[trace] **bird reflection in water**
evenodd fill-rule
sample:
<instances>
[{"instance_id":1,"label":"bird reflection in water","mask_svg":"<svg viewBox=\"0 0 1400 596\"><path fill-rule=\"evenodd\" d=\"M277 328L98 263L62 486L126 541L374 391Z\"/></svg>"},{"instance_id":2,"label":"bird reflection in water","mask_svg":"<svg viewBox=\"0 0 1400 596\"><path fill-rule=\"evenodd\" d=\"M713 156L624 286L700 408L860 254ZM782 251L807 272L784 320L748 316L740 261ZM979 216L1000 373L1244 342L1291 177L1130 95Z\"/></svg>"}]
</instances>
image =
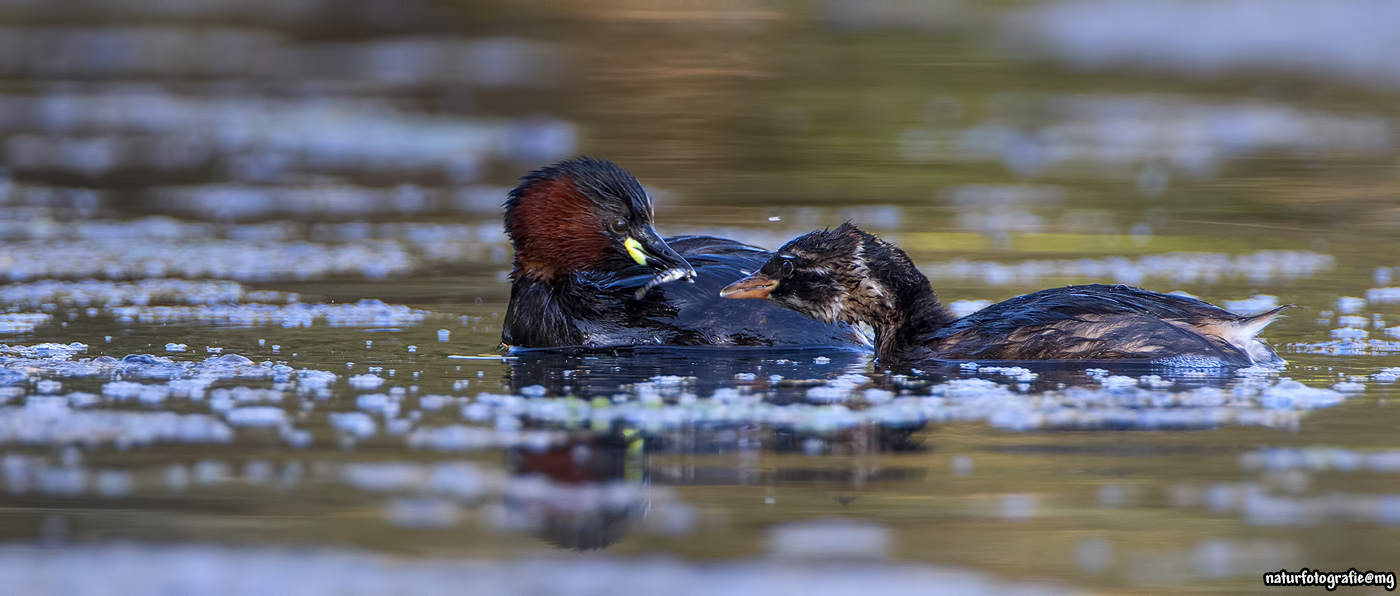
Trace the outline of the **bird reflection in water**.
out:
<instances>
[{"instance_id":1,"label":"bird reflection in water","mask_svg":"<svg viewBox=\"0 0 1400 596\"><path fill-rule=\"evenodd\" d=\"M808 349L633 347L601 351L559 349L514 351L508 378L512 389L517 392L537 385L549 395L571 395L587 399L596 396L611 397L630 385L655 381L659 378L685 378L687 391L709 396L721 387L745 387L755 390L773 390L767 400L782 403L802 400L807 386L849 374L866 372L870 358L868 351L830 348Z\"/></svg>"},{"instance_id":2,"label":"bird reflection in water","mask_svg":"<svg viewBox=\"0 0 1400 596\"><path fill-rule=\"evenodd\" d=\"M654 382L666 378L685 378L687 391L703 396L713 394L716 389L734 387L764 393L765 402L783 404L807 401L807 389L848 374L866 375L872 386L895 390L906 388L915 390L959 378L983 378L1005 384L1025 384L1028 391L1041 391L1071 386L1096 386L1105 375L1159 376L1175 391L1205 386L1225 387L1237 378L1232 369L1176 367L1122 360L1051 361L931 361L921 368L873 369L870 353L860 350L679 347L629 347L603 351L559 349L514 351L508 378L513 392L535 387L552 396L611 397L636 384Z\"/></svg>"},{"instance_id":3,"label":"bird reflection in water","mask_svg":"<svg viewBox=\"0 0 1400 596\"><path fill-rule=\"evenodd\" d=\"M835 502L848 507L864 492L893 484L923 481L928 472L925 468L891 466L875 455L922 449L913 429L868 425L822 437L798 436L782 428L728 427L672 429L648 436L634 429L597 434L576 431L567 442L541 451L518 447L507 452L507 468L518 477L503 502L511 524L558 548L580 551L605 549L622 540L653 512L654 499L673 500L667 486L766 486L770 492L783 485L828 486ZM699 463L690 455L738 455L739 466ZM812 454L815 443L833 457L820 459L775 457L798 453Z\"/></svg>"},{"instance_id":4,"label":"bird reflection in water","mask_svg":"<svg viewBox=\"0 0 1400 596\"><path fill-rule=\"evenodd\" d=\"M791 451L800 448L801 440L777 428L760 431L753 425L670 428L643 432L614 422L606 427L571 431L569 441L542 451L519 448L509 451L506 462L514 475L533 476L538 482L512 483L523 488L507 496L506 506L514 525L528 529L550 544L573 550L603 549L621 540L650 510L654 488L650 459L653 454L729 453L748 450ZM663 376L685 378L684 390L706 396L718 389L740 387L768 393L766 399L781 403L801 401L808 385L867 369L869 353L851 350L672 348L626 348L615 350L517 350L508 375L512 391L528 395L576 396L581 398L610 397ZM691 466L690 473L676 473L667 465L663 484L691 484L707 475L706 468ZM734 476L722 484L754 484L758 476L747 479Z\"/></svg>"},{"instance_id":5,"label":"bird reflection in water","mask_svg":"<svg viewBox=\"0 0 1400 596\"><path fill-rule=\"evenodd\" d=\"M505 507L515 525L522 526L547 542L562 549L583 551L607 548L624 538L632 525L645 515L650 505L650 485L647 475L645 439L635 431L602 434L574 433L568 441L545 450L515 448L506 452L507 467L512 474L534 478L535 482L517 482L505 498Z\"/></svg>"},{"instance_id":6,"label":"bird reflection in water","mask_svg":"<svg viewBox=\"0 0 1400 596\"><path fill-rule=\"evenodd\" d=\"M865 422L854 426L806 429L775 423L695 420L673 424L636 426L616 419L571 424L567 441L544 450L514 448L507 455L510 472L521 477L505 500L512 526L533 533L561 549L600 550L618 542L658 508L677 498L665 486L765 486L771 495L783 485L828 486L834 502L844 507L856 506L861 495L893 485L921 482L928 474L927 468L899 466L894 453L933 449L926 423ZM1066 385L1093 385L1104 374L1145 374L1161 369L1108 362L1102 371L1086 370L1086 364L1016 362L996 363L995 373L951 363L906 375L870 371L870 354L856 351L688 348L627 348L614 351L516 350L508 376L512 391L528 397L569 396L584 399L652 399L673 406L685 399L737 388L777 405L809 401L808 389L851 374L866 375L862 384L896 394L902 391L925 394L929 387L958 377L978 377L1035 391ZM1228 376L1197 375L1168 380L1179 388L1228 384ZM525 421L528 426L549 426L556 423Z\"/></svg>"}]
</instances>

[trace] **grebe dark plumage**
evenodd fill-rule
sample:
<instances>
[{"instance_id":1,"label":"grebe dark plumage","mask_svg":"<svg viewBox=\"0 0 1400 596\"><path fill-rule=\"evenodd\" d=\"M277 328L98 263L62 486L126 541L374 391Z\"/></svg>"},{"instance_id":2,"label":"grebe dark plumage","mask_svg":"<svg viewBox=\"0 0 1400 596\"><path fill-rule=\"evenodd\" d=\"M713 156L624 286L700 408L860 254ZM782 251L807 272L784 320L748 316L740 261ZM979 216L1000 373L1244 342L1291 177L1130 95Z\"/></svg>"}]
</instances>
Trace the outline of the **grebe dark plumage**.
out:
<instances>
[{"instance_id":1,"label":"grebe dark plumage","mask_svg":"<svg viewBox=\"0 0 1400 596\"><path fill-rule=\"evenodd\" d=\"M877 358L887 364L940 360L1136 360L1221 366L1277 365L1283 363L1274 351L1255 336L1287 306L1252 316L1239 315L1194 298L1153 292L1129 286L1096 284L1047 289L1000 302L958 320L938 300L928 280L901 249L847 223L834 230L813 232L789 242L755 274L721 291L728 298L762 298L819 320L830 322L868 323L874 328Z\"/></svg>"},{"instance_id":2,"label":"grebe dark plumage","mask_svg":"<svg viewBox=\"0 0 1400 596\"><path fill-rule=\"evenodd\" d=\"M502 331L502 343L513 348L548 348L574 346L593 348L645 345L835 346L862 347L869 345L849 324L817 322L772 304L742 303L720 299L719 290L764 264L774 253L731 240L704 236L683 236L664 240L654 231L652 205L640 183L623 169L608 161L582 157L541 168L526 175L505 202L505 227L515 249L511 294Z\"/></svg>"}]
</instances>

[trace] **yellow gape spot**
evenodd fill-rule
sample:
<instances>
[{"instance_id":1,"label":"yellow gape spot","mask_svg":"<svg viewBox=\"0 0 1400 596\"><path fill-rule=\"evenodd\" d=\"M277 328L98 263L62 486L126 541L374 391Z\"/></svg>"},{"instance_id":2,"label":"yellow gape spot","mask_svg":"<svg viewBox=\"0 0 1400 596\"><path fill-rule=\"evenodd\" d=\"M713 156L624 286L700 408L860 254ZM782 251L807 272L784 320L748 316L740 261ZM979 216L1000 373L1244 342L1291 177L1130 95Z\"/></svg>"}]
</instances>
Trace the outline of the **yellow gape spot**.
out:
<instances>
[{"instance_id":1,"label":"yellow gape spot","mask_svg":"<svg viewBox=\"0 0 1400 596\"><path fill-rule=\"evenodd\" d=\"M630 256L640 265L647 266L647 257L643 250L641 243L630 237L625 240L624 245Z\"/></svg>"}]
</instances>

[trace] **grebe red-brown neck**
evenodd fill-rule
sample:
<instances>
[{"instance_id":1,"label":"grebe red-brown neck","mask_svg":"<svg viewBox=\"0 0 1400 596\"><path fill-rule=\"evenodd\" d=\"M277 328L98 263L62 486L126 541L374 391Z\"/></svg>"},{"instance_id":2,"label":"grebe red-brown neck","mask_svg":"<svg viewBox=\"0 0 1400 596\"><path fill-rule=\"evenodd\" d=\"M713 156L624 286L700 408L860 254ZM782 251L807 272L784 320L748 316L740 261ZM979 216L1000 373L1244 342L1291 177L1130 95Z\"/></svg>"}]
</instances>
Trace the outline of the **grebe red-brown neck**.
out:
<instances>
[{"instance_id":1,"label":"grebe red-brown neck","mask_svg":"<svg viewBox=\"0 0 1400 596\"><path fill-rule=\"evenodd\" d=\"M928 360L1099 360L1144 359L1172 366L1240 366L1283 363L1271 348L1255 337L1286 306L1255 316L1241 316L1193 298L1155 293L1125 286L1091 285L1055 288L1013 298L957 320L939 303L928 281L902 250L848 224L834 230L814 232L789 242L756 273L725 288L720 295L731 298L762 298L819 320L869 323L876 331L876 355L886 363Z\"/></svg>"},{"instance_id":2,"label":"grebe red-brown neck","mask_svg":"<svg viewBox=\"0 0 1400 596\"><path fill-rule=\"evenodd\" d=\"M520 185L511 191L505 205L505 228L515 248L514 277L553 284L576 272L604 269L619 269L635 263L660 272L679 268L685 277L694 277L694 269L659 237L652 226L653 212L645 191L635 178L611 162L584 157L580 157L535 170L524 177Z\"/></svg>"},{"instance_id":3,"label":"grebe red-brown neck","mask_svg":"<svg viewBox=\"0 0 1400 596\"><path fill-rule=\"evenodd\" d=\"M510 298L502 325L502 344L513 349L574 347L599 348L650 345L835 346L863 349L869 344L852 326L820 323L772 304L724 300L718 290L766 262L773 253L721 237L691 236L661 239L654 230L651 204L640 183L617 165L598 159L576 158L538 169L524 177L505 203L505 228L515 249Z\"/></svg>"}]
</instances>

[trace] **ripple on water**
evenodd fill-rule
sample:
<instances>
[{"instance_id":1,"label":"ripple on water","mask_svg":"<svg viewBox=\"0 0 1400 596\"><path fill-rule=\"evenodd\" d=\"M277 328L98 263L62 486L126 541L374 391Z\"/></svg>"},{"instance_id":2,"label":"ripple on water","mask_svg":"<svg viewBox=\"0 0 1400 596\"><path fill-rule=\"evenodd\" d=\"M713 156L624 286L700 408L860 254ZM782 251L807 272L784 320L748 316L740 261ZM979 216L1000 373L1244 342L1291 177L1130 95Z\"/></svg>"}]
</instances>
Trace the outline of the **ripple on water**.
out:
<instances>
[{"instance_id":1,"label":"ripple on water","mask_svg":"<svg viewBox=\"0 0 1400 596\"><path fill-rule=\"evenodd\" d=\"M1268 283L1309 277L1334 268L1333 256L1309 251L1282 251L1266 250L1244 255L1175 252L1139 257L1107 257L1095 259L1053 260L1030 260L1011 263L958 260L922 264L919 269L936 283L941 280L969 280L994 285L1041 285L1044 278L1067 278L1082 283L1098 281L1139 285L1150 279L1164 280L1173 283L1217 283L1221 280L1243 278L1255 283ZM1263 306L1270 297L1262 295L1235 305L1247 311ZM961 306L965 310L971 308L974 303Z\"/></svg>"},{"instance_id":2,"label":"ripple on water","mask_svg":"<svg viewBox=\"0 0 1400 596\"><path fill-rule=\"evenodd\" d=\"M846 375L807 391L810 402L781 405L766 400L767 394L740 388L719 388L708 398L687 399L685 392L663 397L649 385L634 386L626 400L533 397L481 393L461 408L464 419L478 421L498 420L498 431L477 427L415 431L410 440L447 443L482 448L498 440L499 421L503 415L567 426L612 421L649 431L695 425L756 423L806 432L825 433L867 424L907 427L944 422L984 422L1013 431L1041 428L1210 428L1231 424L1294 428L1307 412L1341 403L1354 391L1312 387L1287 378L1275 379L1273 370L1242 376L1231 388L1203 387L1172 391L1174 384L1155 375L1132 377L1105 374L1099 377L1099 386L1076 386L1037 392L981 378L958 379L929 386L920 393L862 389L866 376ZM1015 368L987 367L1014 380L1035 374Z\"/></svg>"},{"instance_id":3,"label":"ripple on water","mask_svg":"<svg viewBox=\"0 0 1400 596\"><path fill-rule=\"evenodd\" d=\"M1019 42L1040 45L1080 68L1100 69L1130 65L1156 70L1165 69L1200 77L1222 72L1268 70L1306 74L1389 89L1400 83L1400 75L1391 67L1387 50L1400 40L1393 27L1386 26L1400 18L1400 11L1393 5L1354 0L1272 2L1268 0L1227 0L1205 3L1176 0L1126 4L1102 0L1066 0L1041 4L1010 19L1007 32ZM1310 126L1282 120L1256 124L1256 133L1289 139L1305 147ZM1250 35L1236 34L1246 29L1256 31ZM1218 124L1223 131L1237 129Z\"/></svg>"},{"instance_id":4,"label":"ripple on water","mask_svg":"<svg viewBox=\"0 0 1400 596\"><path fill-rule=\"evenodd\" d=\"M42 407L0 407L0 444L39 445L61 445L78 444L90 446L108 445L120 448L161 443L230 443L234 436L231 428L214 417L204 414L183 414L161 411L115 411L60 408L50 403Z\"/></svg>"},{"instance_id":5,"label":"ripple on water","mask_svg":"<svg viewBox=\"0 0 1400 596\"><path fill-rule=\"evenodd\" d=\"M0 573L18 584L32 587L36 592L107 593L114 584L132 593L228 594L232 596L257 596L289 586L308 596L356 593L436 593L450 589L474 594L571 593L589 596L615 593L615 586L624 585L640 593L663 592L680 596L721 595L754 591L758 593L797 593L820 596L860 593L909 593L921 591L975 595L1012 593L1033 596L1073 593L1067 588L1047 583L1007 581L977 571L916 564L782 561L713 562L700 564L665 558L617 558L600 555L511 560L462 560L406 559L356 551L282 548L247 548L189 544L121 544L93 546L77 545L60 549L36 549L29 545L0 548ZM227 582L229 577L257 578L250 582Z\"/></svg>"}]
</instances>

